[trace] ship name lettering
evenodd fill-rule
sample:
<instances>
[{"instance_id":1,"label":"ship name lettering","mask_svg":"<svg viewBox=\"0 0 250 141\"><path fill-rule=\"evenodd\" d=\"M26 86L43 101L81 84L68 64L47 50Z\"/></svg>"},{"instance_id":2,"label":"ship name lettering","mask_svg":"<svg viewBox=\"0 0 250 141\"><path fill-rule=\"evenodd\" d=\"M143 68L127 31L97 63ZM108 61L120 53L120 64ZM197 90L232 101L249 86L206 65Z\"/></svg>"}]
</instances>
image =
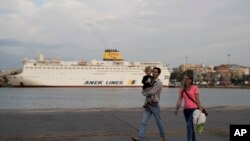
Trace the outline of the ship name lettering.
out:
<instances>
[{"instance_id":1,"label":"ship name lettering","mask_svg":"<svg viewBox=\"0 0 250 141\"><path fill-rule=\"evenodd\" d=\"M123 81L106 81L106 84L109 85L122 85L123 83Z\"/></svg>"},{"instance_id":2,"label":"ship name lettering","mask_svg":"<svg viewBox=\"0 0 250 141\"><path fill-rule=\"evenodd\" d=\"M85 84L90 85L100 85L104 82L102 81L85 81L84 85Z\"/></svg>"}]
</instances>

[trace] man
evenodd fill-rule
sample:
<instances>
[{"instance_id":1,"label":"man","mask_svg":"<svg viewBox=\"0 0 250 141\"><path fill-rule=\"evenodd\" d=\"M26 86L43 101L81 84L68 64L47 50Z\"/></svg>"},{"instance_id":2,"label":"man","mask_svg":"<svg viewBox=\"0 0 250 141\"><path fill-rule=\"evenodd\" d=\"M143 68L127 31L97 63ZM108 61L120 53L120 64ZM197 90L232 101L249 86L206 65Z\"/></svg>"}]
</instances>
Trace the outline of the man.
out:
<instances>
[{"instance_id":1,"label":"man","mask_svg":"<svg viewBox=\"0 0 250 141\"><path fill-rule=\"evenodd\" d=\"M160 135L160 141L165 141L165 135L164 130L163 123L160 116L160 109L159 105L160 95L162 88L162 83L158 78L161 72L161 69L157 67L155 67L154 66L152 76L153 74L153 85L151 88L144 90L143 89L142 95L146 96L153 95L151 94L155 95L155 97L157 104L152 105L149 103L146 107L143 114L143 119L139 129L138 135L138 139L137 137L132 137L130 138L134 141L143 141L144 139L145 133L147 126L149 120L152 114L155 117L157 125L159 129Z\"/></svg>"}]
</instances>

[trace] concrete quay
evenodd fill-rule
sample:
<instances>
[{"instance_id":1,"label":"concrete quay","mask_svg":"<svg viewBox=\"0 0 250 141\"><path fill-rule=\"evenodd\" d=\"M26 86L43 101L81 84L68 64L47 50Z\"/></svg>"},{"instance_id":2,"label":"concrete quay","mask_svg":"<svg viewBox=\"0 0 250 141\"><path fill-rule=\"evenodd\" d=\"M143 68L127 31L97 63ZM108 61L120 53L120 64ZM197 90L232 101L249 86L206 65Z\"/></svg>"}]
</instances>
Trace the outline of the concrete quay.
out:
<instances>
[{"instance_id":1,"label":"concrete quay","mask_svg":"<svg viewBox=\"0 0 250 141\"><path fill-rule=\"evenodd\" d=\"M0 110L0 141L20 141L18 140L27 141L131 141L130 137L137 134L137 130L141 122L143 108L119 109L107 109L54 109L32 110ZM250 124L250 107L211 107L206 109L209 113L204 131L201 135L196 134L198 141L229 141L229 124ZM174 108L161 108L161 114L165 127L167 141L182 141L186 140L186 125L184 119L183 113L180 111L178 115L174 115ZM153 117L151 117L146 134L146 141L155 141L159 139L158 130Z\"/></svg>"}]
</instances>

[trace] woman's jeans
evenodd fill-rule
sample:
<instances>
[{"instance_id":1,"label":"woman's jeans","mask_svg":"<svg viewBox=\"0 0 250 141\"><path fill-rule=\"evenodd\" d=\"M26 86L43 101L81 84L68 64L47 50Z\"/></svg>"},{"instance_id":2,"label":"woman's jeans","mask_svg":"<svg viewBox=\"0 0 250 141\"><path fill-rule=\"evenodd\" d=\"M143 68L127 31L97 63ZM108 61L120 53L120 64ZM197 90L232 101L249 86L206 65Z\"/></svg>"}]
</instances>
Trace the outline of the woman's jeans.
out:
<instances>
[{"instance_id":1,"label":"woman's jeans","mask_svg":"<svg viewBox=\"0 0 250 141\"><path fill-rule=\"evenodd\" d=\"M164 130L163 123L160 116L160 108L158 104L155 106L148 105L147 109L146 107L143 114L143 119L140 126L138 135L141 140L143 140L145 135L145 133L147 126L149 120L152 114L155 118L157 125L159 129L160 135L160 137L164 137L165 135Z\"/></svg>"},{"instance_id":2,"label":"woman's jeans","mask_svg":"<svg viewBox=\"0 0 250 141\"><path fill-rule=\"evenodd\" d=\"M185 118L187 125L187 141L196 141L194 128L193 121L193 114L194 110L197 110L195 109L185 109L183 110Z\"/></svg>"}]
</instances>

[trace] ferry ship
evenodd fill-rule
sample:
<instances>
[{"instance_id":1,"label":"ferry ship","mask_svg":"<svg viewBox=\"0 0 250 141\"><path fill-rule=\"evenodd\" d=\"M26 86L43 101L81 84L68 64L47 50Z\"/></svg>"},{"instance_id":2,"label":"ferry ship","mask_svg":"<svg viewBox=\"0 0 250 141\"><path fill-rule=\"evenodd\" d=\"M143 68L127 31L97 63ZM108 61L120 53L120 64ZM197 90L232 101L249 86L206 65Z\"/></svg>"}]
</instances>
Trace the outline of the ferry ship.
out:
<instances>
[{"instance_id":1,"label":"ferry ship","mask_svg":"<svg viewBox=\"0 0 250 141\"><path fill-rule=\"evenodd\" d=\"M40 54L37 59L23 59L23 65L22 70L19 74L11 75L7 75L8 84L12 86L29 87L137 87L142 86L141 80L145 74L144 70L146 66L159 67L162 71L159 77L163 84L163 86L168 86L170 74L167 65L160 62L140 62L136 61L132 62L126 61L123 60L122 55L118 50L114 49L106 49L103 55L103 60L101 61L94 60L90 61L62 61L58 59L51 59L45 58L43 54Z\"/></svg>"}]
</instances>

